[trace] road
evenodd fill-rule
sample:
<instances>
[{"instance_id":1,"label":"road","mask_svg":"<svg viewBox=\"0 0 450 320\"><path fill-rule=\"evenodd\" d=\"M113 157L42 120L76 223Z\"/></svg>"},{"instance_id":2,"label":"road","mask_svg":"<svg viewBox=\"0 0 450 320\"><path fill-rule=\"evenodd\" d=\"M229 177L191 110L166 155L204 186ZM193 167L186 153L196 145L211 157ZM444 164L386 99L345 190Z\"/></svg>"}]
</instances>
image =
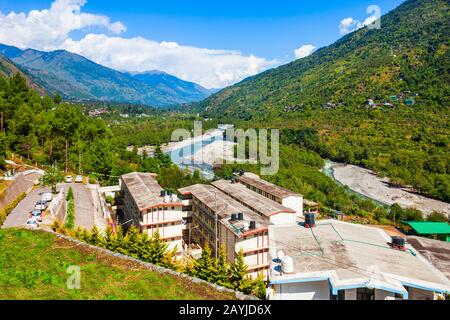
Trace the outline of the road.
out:
<instances>
[{"instance_id":1,"label":"road","mask_svg":"<svg viewBox=\"0 0 450 320\"><path fill-rule=\"evenodd\" d=\"M0 209L6 206L16 199L21 193L25 192L29 189L34 185L35 181L39 179L41 175L37 173L33 173L27 174L20 173L17 177L15 181L6 189L0 198Z\"/></svg>"},{"instance_id":2,"label":"road","mask_svg":"<svg viewBox=\"0 0 450 320\"><path fill-rule=\"evenodd\" d=\"M74 196L75 212L75 226L84 228L89 230L93 228L94 224L94 214L96 210L91 192L85 185L81 184L71 183L73 184L63 184L66 194L71 186L73 191Z\"/></svg>"},{"instance_id":3,"label":"road","mask_svg":"<svg viewBox=\"0 0 450 320\"><path fill-rule=\"evenodd\" d=\"M20 202L7 218L2 228L20 227L24 227L27 220L31 212L34 208L37 201L41 199L41 192L48 192L51 190L48 188L37 188L31 192L27 196L24 200Z\"/></svg>"},{"instance_id":4,"label":"road","mask_svg":"<svg viewBox=\"0 0 450 320\"><path fill-rule=\"evenodd\" d=\"M89 189L86 185L73 183L69 184L62 183L57 185L58 192L62 187L67 195L70 186L72 188L74 196L75 212L75 226L91 230L95 223L99 229L103 229L107 226L101 214L101 210L98 204L98 197L93 197L94 190ZM50 191L49 187L39 187L34 190L22 201L16 207L7 218L2 228L19 227L24 227L27 220L37 201L41 199L41 193ZM44 224L50 226L52 222L50 216L47 220L44 216Z\"/></svg>"}]
</instances>

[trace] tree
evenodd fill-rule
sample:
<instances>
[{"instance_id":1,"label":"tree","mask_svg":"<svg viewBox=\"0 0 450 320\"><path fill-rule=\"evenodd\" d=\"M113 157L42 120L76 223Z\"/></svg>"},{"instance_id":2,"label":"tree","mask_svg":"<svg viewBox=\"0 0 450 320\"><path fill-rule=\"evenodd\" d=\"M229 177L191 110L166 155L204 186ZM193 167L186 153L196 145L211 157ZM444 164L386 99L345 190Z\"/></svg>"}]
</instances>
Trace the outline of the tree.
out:
<instances>
[{"instance_id":1,"label":"tree","mask_svg":"<svg viewBox=\"0 0 450 320\"><path fill-rule=\"evenodd\" d=\"M150 262L158 265L162 265L168 248L168 246L167 242L163 241L161 238L158 230L156 230L153 234L151 238L150 251Z\"/></svg>"},{"instance_id":2,"label":"tree","mask_svg":"<svg viewBox=\"0 0 450 320\"><path fill-rule=\"evenodd\" d=\"M234 289L245 293L248 292L250 281L247 275L247 271L248 267L245 262L243 249L242 248L239 252L235 261L230 268L230 280L232 284Z\"/></svg>"},{"instance_id":3,"label":"tree","mask_svg":"<svg viewBox=\"0 0 450 320\"><path fill-rule=\"evenodd\" d=\"M215 268L215 262L212 256L212 252L207 242L203 248L201 257L195 261L194 266L192 270L192 276L202 279L209 282L214 282L217 272Z\"/></svg>"},{"instance_id":4,"label":"tree","mask_svg":"<svg viewBox=\"0 0 450 320\"><path fill-rule=\"evenodd\" d=\"M449 216L447 216L443 213L439 212L433 212L428 216L426 220L430 222L449 222Z\"/></svg>"},{"instance_id":5,"label":"tree","mask_svg":"<svg viewBox=\"0 0 450 320\"><path fill-rule=\"evenodd\" d=\"M53 100L56 105L59 105L62 101L62 100L61 96L57 93L54 97Z\"/></svg>"},{"instance_id":6,"label":"tree","mask_svg":"<svg viewBox=\"0 0 450 320\"><path fill-rule=\"evenodd\" d=\"M229 274L229 265L227 261L226 252L226 248L222 245L220 249L219 256L217 260L215 260L215 266L214 268L216 273L215 273L214 277L213 282L221 286L232 288L232 284L230 283Z\"/></svg>"},{"instance_id":7,"label":"tree","mask_svg":"<svg viewBox=\"0 0 450 320\"><path fill-rule=\"evenodd\" d=\"M55 167L50 167L41 178L41 181L44 186L50 186L52 190L52 193L56 193L56 184L64 181L64 176L62 172L57 168Z\"/></svg>"}]
</instances>

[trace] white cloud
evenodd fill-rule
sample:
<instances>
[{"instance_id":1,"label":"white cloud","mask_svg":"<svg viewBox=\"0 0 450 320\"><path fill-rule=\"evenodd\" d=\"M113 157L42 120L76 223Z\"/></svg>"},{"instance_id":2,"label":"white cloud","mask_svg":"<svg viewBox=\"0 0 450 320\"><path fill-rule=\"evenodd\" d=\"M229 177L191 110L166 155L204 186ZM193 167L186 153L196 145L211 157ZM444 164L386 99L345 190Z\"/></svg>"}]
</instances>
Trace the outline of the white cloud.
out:
<instances>
[{"instance_id":1,"label":"white cloud","mask_svg":"<svg viewBox=\"0 0 450 320\"><path fill-rule=\"evenodd\" d=\"M356 20L351 17L341 20L339 27L340 33L344 35L354 31L360 28L361 28L361 23L357 20Z\"/></svg>"},{"instance_id":2,"label":"white cloud","mask_svg":"<svg viewBox=\"0 0 450 320\"><path fill-rule=\"evenodd\" d=\"M362 28L366 26L369 26L376 22L380 17L379 11L376 11L374 14L366 18L362 23L358 20L355 19L351 17L346 18L340 21L339 28L341 34L344 35L352 32Z\"/></svg>"},{"instance_id":3,"label":"white cloud","mask_svg":"<svg viewBox=\"0 0 450 320\"><path fill-rule=\"evenodd\" d=\"M98 63L121 71L140 72L155 70L161 70L186 80L195 82L209 88L224 87L235 83L249 76L254 75L278 64L278 61L257 57L253 55L247 56L238 51L228 50L218 50L180 45L175 42L159 42L141 37L127 38L117 36L126 31L126 27L120 22L111 22L110 18L105 16L82 13L81 9L87 0L55 0L49 9L39 11L35 10L25 13L16 13L12 12L7 15L0 13L0 43L17 46L23 48L32 48L40 50L47 50L64 49L84 56ZM91 27L101 27L117 35L98 34L85 32ZM70 33L77 30L85 31L84 37L79 40L75 40L70 37Z\"/></svg>"},{"instance_id":4,"label":"white cloud","mask_svg":"<svg viewBox=\"0 0 450 320\"><path fill-rule=\"evenodd\" d=\"M305 45L303 45L294 51L295 53L295 59L300 59L308 56L317 48L313 45L309 44Z\"/></svg>"}]
</instances>

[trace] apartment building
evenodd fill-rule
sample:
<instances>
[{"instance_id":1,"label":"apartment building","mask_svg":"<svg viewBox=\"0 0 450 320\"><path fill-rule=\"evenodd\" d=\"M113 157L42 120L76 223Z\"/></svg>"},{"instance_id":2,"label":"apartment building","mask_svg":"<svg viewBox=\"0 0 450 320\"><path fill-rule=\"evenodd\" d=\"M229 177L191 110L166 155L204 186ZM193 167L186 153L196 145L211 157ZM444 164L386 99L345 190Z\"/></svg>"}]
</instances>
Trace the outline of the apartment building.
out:
<instances>
[{"instance_id":1,"label":"apartment building","mask_svg":"<svg viewBox=\"0 0 450 320\"><path fill-rule=\"evenodd\" d=\"M233 180L232 181L224 180L220 180L212 183L212 185L251 210L259 214L264 219L274 224L296 224L296 211L290 208L284 206L262 195L251 190L242 184L238 183Z\"/></svg>"},{"instance_id":2,"label":"apartment building","mask_svg":"<svg viewBox=\"0 0 450 320\"><path fill-rule=\"evenodd\" d=\"M130 221L144 233L151 237L157 229L161 238L169 243L169 249L177 248L180 253L183 248L183 243L182 238L185 227L185 221L187 218L187 213L182 211L183 203L176 195L164 190L156 181L157 174L135 172L121 176L121 193L124 205L123 210L125 221Z\"/></svg>"},{"instance_id":3,"label":"apartment building","mask_svg":"<svg viewBox=\"0 0 450 320\"><path fill-rule=\"evenodd\" d=\"M259 177L258 175L250 173L244 173L235 177L237 181L245 186L249 189L267 198L295 211L297 216L298 217L303 218L303 196L264 180Z\"/></svg>"},{"instance_id":4,"label":"apartment building","mask_svg":"<svg viewBox=\"0 0 450 320\"><path fill-rule=\"evenodd\" d=\"M244 253L249 275L256 278L261 273L265 278L267 276L270 263L268 254L269 250L269 240L268 229L269 221L215 187L210 185L203 185L199 184L192 186L180 189L179 190L183 197L183 202L186 213L192 217L192 221L188 226L191 230L191 237L190 242L194 242L203 245L207 243L212 249L214 254L219 251L222 246L226 248L227 259L230 263L234 262L241 248Z\"/></svg>"}]
</instances>

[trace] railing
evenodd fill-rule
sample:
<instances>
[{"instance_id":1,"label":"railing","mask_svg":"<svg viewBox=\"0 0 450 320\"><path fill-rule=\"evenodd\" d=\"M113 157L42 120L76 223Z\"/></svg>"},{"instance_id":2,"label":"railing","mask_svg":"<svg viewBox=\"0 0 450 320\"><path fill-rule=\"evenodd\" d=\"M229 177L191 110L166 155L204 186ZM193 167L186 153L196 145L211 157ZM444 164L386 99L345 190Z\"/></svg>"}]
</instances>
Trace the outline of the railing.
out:
<instances>
[{"instance_id":1,"label":"railing","mask_svg":"<svg viewBox=\"0 0 450 320\"><path fill-rule=\"evenodd\" d=\"M65 197L64 188L62 188L57 196L53 198L49 206L49 210L53 218L56 219L58 214L58 212L62 203L62 201L65 201Z\"/></svg>"}]
</instances>

